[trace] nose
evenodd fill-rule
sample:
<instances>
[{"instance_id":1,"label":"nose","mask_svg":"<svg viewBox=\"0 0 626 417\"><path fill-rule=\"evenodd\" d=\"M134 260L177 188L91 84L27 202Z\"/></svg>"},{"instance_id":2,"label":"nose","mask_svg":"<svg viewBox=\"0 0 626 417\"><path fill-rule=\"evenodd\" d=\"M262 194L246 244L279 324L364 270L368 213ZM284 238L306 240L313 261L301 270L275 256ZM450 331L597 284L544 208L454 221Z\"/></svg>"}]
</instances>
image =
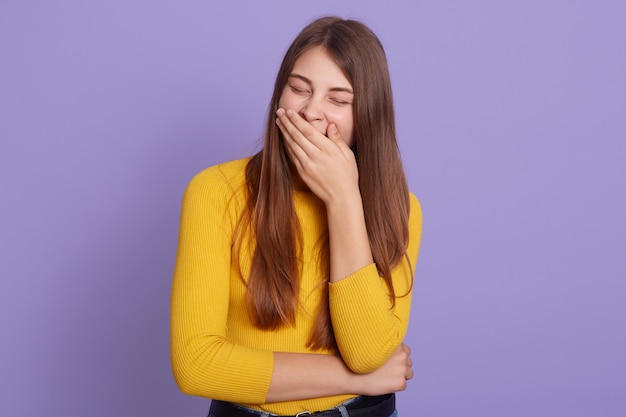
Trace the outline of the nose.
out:
<instances>
[{"instance_id":1,"label":"nose","mask_svg":"<svg viewBox=\"0 0 626 417\"><path fill-rule=\"evenodd\" d=\"M321 108L320 104L316 98L312 97L303 104L303 105L299 112L302 117L309 122L319 121L323 119L323 112Z\"/></svg>"}]
</instances>

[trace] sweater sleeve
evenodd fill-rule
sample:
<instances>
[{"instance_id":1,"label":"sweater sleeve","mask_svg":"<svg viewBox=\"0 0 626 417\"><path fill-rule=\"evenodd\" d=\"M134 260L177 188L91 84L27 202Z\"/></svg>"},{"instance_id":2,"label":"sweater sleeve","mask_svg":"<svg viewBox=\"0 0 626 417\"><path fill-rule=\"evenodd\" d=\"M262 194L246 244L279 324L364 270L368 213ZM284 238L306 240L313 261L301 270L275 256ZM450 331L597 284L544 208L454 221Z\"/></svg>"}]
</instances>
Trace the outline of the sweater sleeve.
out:
<instances>
[{"instance_id":1,"label":"sweater sleeve","mask_svg":"<svg viewBox=\"0 0 626 417\"><path fill-rule=\"evenodd\" d=\"M172 288L170 328L171 334L171 359L174 377L180 389L185 393L220 400L251 404L264 403L270 385L273 369L273 352L254 349L230 343L226 336L231 264L231 249L234 229L237 219L236 210L229 209L237 192L224 177L218 166L205 170L192 179L185 192L182 206L178 248Z\"/></svg>"},{"instance_id":2,"label":"sweater sleeve","mask_svg":"<svg viewBox=\"0 0 626 417\"><path fill-rule=\"evenodd\" d=\"M383 365L391 356L403 340L407 332L412 294L412 281L421 239L422 225L422 212L417 198L410 193L409 238L407 250L410 266L405 258L392 270L392 279L396 296L394 307L390 298L388 289L384 281L379 275L376 265L373 263L356 271L342 280L329 284L329 303L334 332L338 347L345 362L352 371L359 373L371 372Z\"/></svg>"}]
</instances>

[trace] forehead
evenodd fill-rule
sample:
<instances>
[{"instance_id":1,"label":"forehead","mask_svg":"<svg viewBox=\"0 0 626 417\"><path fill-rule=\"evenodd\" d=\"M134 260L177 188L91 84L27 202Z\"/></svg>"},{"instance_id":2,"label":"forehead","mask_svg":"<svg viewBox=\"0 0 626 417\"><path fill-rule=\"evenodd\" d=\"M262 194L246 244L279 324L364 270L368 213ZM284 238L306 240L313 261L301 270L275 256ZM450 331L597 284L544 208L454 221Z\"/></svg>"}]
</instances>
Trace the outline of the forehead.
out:
<instances>
[{"instance_id":1,"label":"forehead","mask_svg":"<svg viewBox=\"0 0 626 417\"><path fill-rule=\"evenodd\" d=\"M335 87L351 87L351 84L339 66L335 62L326 49L320 46L316 46L306 51L301 55L297 59L292 70L292 74L297 74L306 77L314 83L323 84Z\"/></svg>"}]
</instances>

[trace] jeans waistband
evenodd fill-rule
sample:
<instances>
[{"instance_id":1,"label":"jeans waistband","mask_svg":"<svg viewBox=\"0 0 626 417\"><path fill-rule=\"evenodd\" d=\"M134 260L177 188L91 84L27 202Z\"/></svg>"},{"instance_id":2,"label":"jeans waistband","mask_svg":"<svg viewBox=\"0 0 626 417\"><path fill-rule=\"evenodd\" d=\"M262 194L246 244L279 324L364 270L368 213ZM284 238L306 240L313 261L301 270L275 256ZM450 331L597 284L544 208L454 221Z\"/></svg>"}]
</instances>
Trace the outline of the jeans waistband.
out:
<instances>
[{"instance_id":1,"label":"jeans waistband","mask_svg":"<svg viewBox=\"0 0 626 417\"><path fill-rule=\"evenodd\" d=\"M211 402L210 414L216 417L324 417L390 417L395 410L395 394L388 394L380 396L361 396L347 403L328 410L320 411L311 411L305 410L295 415L289 416L278 416L269 413L251 409L227 402L215 400Z\"/></svg>"}]
</instances>

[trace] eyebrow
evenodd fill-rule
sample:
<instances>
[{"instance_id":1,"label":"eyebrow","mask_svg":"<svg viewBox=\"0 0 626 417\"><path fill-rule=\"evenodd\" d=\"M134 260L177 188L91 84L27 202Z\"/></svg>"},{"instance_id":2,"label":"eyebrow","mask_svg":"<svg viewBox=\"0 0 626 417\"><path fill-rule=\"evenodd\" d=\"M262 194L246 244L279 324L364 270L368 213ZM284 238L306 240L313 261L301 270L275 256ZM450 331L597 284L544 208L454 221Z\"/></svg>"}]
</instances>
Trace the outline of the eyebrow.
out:
<instances>
[{"instance_id":1,"label":"eyebrow","mask_svg":"<svg viewBox=\"0 0 626 417\"><path fill-rule=\"evenodd\" d=\"M311 80L304 76L296 73L291 73L288 78L295 78L299 79L303 81L311 86L313 84ZM334 87L329 89L329 91L336 92L345 92L350 94L354 94L352 89L351 88L343 87Z\"/></svg>"}]
</instances>

